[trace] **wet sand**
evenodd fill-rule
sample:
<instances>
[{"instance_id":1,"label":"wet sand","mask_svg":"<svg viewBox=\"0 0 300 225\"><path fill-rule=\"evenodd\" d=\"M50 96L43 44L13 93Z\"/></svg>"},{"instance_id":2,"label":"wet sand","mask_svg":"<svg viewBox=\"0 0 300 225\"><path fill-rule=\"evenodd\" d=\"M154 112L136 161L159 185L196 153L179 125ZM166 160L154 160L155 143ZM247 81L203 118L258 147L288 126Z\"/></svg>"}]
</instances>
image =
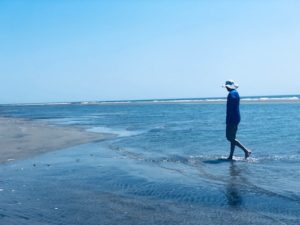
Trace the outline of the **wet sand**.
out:
<instances>
[{"instance_id":1,"label":"wet sand","mask_svg":"<svg viewBox=\"0 0 300 225\"><path fill-rule=\"evenodd\" d=\"M224 184L220 178L217 183L213 183L204 178L209 172L202 163L198 164L197 173L193 175L193 168L188 169L188 164L168 160L163 163L150 162L146 159L136 159L126 152L108 148L114 140L110 140L106 142L91 143L41 155L28 159L0 165L2 173L0 183L0 219L3 224L17 225L46 224L52 225L67 224L132 225L203 225L227 224L240 225L264 225L299 224L299 218L298 214L299 204L297 200L290 200L275 194L252 186L244 169L248 167L244 162L238 162L234 164L222 163L213 165L213 170L217 173L229 166L231 168L228 175L224 174ZM169 170L175 164L181 168L181 172ZM192 184L191 180L197 181Z\"/></svg>"},{"instance_id":2,"label":"wet sand","mask_svg":"<svg viewBox=\"0 0 300 225\"><path fill-rule=\"evenodd\" d=\"M12 118L0 118L0 163L2 163L20 159L25 159L40 154L73 146L91 142L105 140L114 136L113 135L88 132L78 128L68 127L61 127L45 124L47 123L35 122Z\"/></svg>"}]
</instances>

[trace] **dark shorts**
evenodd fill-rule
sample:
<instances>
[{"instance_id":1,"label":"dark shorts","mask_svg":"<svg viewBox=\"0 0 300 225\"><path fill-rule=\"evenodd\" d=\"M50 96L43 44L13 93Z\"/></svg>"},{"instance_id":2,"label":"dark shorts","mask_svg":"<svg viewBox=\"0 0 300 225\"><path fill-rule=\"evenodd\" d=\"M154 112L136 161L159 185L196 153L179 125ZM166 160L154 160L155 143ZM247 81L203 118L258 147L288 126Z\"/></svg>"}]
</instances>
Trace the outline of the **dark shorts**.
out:
<instances>
[{"instance_id":1,"label":"dark shorts","mask_svg":"<svg viewBox=\"0 0 300 225\"><path fill-rule=\"evenodd\" d=\"M236 139L236 134L238 129L238 125L234 124L230 124L226 125L226 137L228 141L232 141Z\"/></svg>"}]
</instances>

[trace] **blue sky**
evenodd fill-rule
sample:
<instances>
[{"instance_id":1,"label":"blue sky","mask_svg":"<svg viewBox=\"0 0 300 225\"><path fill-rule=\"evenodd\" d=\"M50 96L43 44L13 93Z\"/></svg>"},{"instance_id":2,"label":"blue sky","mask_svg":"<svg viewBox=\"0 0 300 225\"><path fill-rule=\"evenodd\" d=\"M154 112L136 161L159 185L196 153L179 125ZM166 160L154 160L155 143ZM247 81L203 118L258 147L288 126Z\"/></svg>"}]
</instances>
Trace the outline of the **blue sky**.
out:
<instances>
[{"instance_id":1,"label":"blue sky","mask_svg":"<svg viewBox=\"0 0 300 225\"><path fill-rule=\"evenodd\" d=\"M227 78L235 79L240 85L240 95L300 94L300 16L299 12L300 1L252 0L247 1L229 0L202 1L156 0L111 0L95 1L55 0L33 1L0 0L0 103L11 103L69 101L138 99L165 98L211 97L226 96L226 91L220 87Z\"/></svg>"}]
</instances>

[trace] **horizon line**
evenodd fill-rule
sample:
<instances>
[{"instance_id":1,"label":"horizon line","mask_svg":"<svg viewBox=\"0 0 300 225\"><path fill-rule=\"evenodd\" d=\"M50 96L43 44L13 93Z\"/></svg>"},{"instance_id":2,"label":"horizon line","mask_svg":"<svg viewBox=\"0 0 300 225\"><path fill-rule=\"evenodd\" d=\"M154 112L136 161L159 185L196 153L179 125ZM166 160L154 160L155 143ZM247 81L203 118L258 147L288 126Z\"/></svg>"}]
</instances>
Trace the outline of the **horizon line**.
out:
<instances>
[{"instance_id":1,"label":"horizon line","mask_svg":"<svg viewBox=\"0 0 300 225\"><path fill-rule=\"evenodd\" d=\"M225 96L221 96L223 97L193 97L173 98L154 98L138 99L108 100L82 100L62 101L51 101L39 102L9 103L0 103L0 106L15 105L28 105L49 104L67 104L86 103L100 103L98 102L108 103L121 102L119 103L125 102L123 103L133 102L131 103L138 102L161 101L183 100L203 100L218 99L222 100L228 98ZM279 94L275 95L253 95L245 96L241 97L241 101L242 100L246 98L260 98L269 97L273 98L280 97L299 97L300 95L300 94L286 94L282 95Z\"/></svg>"}]
</instances>

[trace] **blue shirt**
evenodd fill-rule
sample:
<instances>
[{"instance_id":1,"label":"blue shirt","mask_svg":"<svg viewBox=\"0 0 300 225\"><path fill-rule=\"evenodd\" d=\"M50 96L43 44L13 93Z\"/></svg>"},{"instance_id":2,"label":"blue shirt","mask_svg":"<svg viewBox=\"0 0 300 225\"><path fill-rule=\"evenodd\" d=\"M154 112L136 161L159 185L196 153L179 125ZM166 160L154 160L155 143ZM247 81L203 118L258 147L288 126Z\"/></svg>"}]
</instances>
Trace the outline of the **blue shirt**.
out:
<instances>
[{"instance_id":1,"label":"blue shirt","mask_svg":"<svg viewBox=\"0 0 300 225\"><path fill-rule=\"evenodd\" d=\"M240 121L241 118L240 115L239 105L240 99L238 92L235 90L231 90L228 95L227 98L227 107L226 120L226 124L229 125L229 124L238 125Z\"/></svg>"}]
</instances>

